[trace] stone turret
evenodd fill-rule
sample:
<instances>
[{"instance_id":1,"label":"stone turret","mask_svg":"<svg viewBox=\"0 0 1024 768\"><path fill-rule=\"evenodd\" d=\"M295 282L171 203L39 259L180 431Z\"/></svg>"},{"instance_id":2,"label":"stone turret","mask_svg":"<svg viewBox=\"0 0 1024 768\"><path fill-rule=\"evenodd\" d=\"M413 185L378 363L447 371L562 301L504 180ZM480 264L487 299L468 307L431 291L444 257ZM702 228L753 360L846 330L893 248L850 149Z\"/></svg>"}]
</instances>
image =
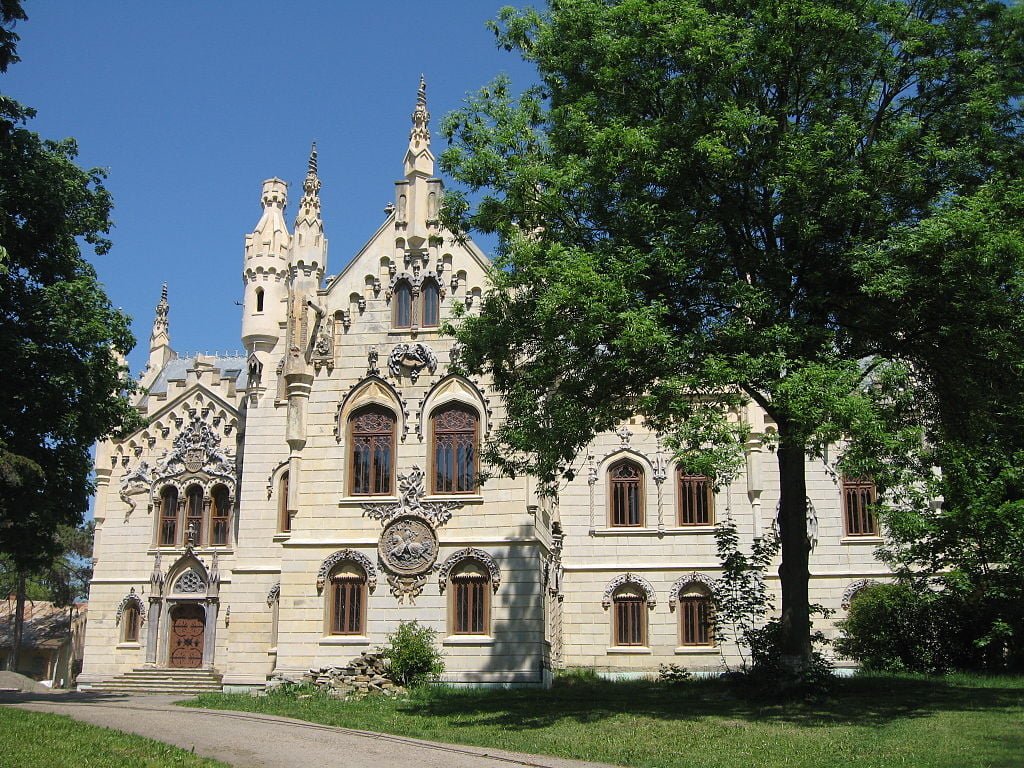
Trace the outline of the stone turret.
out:
<instances>
[{"instance_id":1,"label":"stone turret","mask_svg":"<svg viewBox=\"0 0 1024 768\"><path fill-rule=\"evenodd\" d=\"M281 325L286 320L287 302L288 257L292 239L288 231L284 216L287 203L287 183L273 177L263 183L262 198L263 213L253 232L245 236L245 247L243 277L244 293L242 331L242 343L249 352L269 352L275 347L281 336Z\"/></svg>"},{"instance_id":2,"label":"stone turret","mask_svg":"<svg viewBox=\"0 0 1024 768\"><path fill-rule=\"evenodd\" d=\"M395 183L395 225L396 237L403 240L407 252L425 249L431 237L438 234L437 218L442 190L442 181L434 176L435 159L430 149L431 137L429 127L430 115L427 107L425 79L421 75L412 121L409 144L404 160L404 178Z\"/></svg>"}]
</instances>

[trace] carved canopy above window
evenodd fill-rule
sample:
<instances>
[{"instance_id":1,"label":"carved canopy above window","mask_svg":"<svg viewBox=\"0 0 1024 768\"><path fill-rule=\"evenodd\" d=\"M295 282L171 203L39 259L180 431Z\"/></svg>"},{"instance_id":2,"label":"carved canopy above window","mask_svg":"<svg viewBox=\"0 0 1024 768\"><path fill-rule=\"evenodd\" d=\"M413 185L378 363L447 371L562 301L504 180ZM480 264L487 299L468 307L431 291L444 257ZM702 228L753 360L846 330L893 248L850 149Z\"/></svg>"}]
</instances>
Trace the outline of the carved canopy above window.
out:
<instances>
[{"instance_id":1,"label":"carved canopy above window","mask_svg":"<svg viewBox=\"0 0 1024 768\"><path fill-rule=\"evenodd\" d=\"M616 577L611 580L606 587L602 600L602 607L607 610L611 605L614 594L620 588L626 585L632 585L638 588L644 593L645 599L648 609L653 609L656 604L656 597L655 592L652 586L646 579L639 575L627 572Z\"/></svg>"},{"instance_id":2,"label":"carved canopy above window","mask_svg":"<svg viewBox=\"0 0 1024 768\"><path fill-rule=\"evenodd\" d=\"M499 589L501 578L499 567L492 557L486 552L480 549L470 547L458 551L447 558L440 568L438 580L440 592L444 592L453 570L463 563L473 561L478 562L487 569L491 581L492 591L496 593Z\"/></svg>"},{"instance_id":3,"label":"carved canopy above window","mask_svg":"<svg viewBox=\"0 0 1024 768\"><path fill-rule=\"evenodd\" d=\"M681 593L683 593L687 587L694 585L700 585L707 590L708 594L713 594L716 585L716 581L710 577L701 573L694 572L684 575L675 581L669 593L669 607L670 611L675 611Z\"/></svg>"},{"instance_id":4,"label":"carved canopy above window","mask_svg":"<svg viewBox=\"0 0 1024 768\"><path fill-rule=\"evenodd\" d=\"M138 614L140 623L144 623L146 616L146 611L142 600L135 592L135 588L132 587L128 595L125 596L119 604L115 616L115 625L119 625L123 614L130 606L134 607Z\"/></svg>"},{"instance_id":5,"label":"carved canopy above window","mask_svg":"<svg viewBox=\"0 0 1024 768\"><path fill-rule=\"evenodd\" d=\"M328 577L333 569L339 564L346 561L350 561L359 565L366 574L368 591L372 593L375 589L377 584L377 572L375 567L365 555L355 550L349 549L342 549L333 553L323 561L318 571L316 585L318 593L322 592Z\"/></svg>"}]
</instances>

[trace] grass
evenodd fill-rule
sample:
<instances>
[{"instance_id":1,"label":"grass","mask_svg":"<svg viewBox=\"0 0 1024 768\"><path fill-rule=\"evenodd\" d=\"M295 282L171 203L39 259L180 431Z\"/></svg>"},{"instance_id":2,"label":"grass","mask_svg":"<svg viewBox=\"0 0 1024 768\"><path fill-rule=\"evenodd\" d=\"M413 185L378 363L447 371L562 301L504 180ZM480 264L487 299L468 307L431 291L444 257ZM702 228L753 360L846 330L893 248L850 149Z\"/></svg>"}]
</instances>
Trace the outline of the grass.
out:
<instances>
[{"instance_id":1,"label":"grass","mask_svg":"<svg viewBox=\"0 0 1024 768\"><path fill-rule=\"evenodd\" d=\"M317 695L303 699L279 692L263 698L207 693L187 705L261 712L326 724L443 741L640 767L765 768L777 767L912 768L1006 768L1024 766L1024 678L861 676L837 681L831 697L813 703L761 704L736 697L728 683L718 680L694 680L674 688L650 682L609 682L580 676L560 679L552 689L471 690L421 689L405 699L374 698L344 702Z\"/></svg>"},{"instance_id":2,"label":"grass","mask_svg":"<svg viewBox=\"0 0 1024 768\"><path fill-rule=\"evenodd\" d=\"M145 738L78 722L64 716L22 710L7 706L0 706L0 768L228 768L223 763L195 756L190 752Z\"/></svg>"}]
</instances>

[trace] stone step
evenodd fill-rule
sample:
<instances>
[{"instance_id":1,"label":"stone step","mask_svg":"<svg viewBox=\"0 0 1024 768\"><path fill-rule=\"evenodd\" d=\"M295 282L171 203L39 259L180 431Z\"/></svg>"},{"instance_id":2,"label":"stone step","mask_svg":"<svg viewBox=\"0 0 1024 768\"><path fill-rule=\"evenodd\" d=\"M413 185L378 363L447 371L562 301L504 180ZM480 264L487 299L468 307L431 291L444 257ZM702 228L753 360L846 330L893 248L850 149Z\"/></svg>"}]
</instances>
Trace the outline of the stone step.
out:
<instances>
[{"instance_id":1,"label":"stone step","mask_svg":"<svg viewBox=\"0 0 1024 768\"><path fill-rule=\"evenodd\" d=\"M164 693L188 695L204 692L218 692L222 690L222 675L211 669L145 668L136 668L117 677L94 684L91 689L99 692L140 694L145 693Z\"/></svg>"}]
</instances>

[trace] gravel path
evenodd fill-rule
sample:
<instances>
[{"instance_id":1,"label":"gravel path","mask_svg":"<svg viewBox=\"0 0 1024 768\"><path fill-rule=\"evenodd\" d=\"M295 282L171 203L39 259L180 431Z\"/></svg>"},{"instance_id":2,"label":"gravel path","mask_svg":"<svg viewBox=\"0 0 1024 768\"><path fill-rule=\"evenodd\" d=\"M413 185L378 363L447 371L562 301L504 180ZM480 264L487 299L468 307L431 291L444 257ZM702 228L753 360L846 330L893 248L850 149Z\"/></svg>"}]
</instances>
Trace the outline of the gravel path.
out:
<instances>
[{"instance_id":1,"label":"gravel path","mask_svg":"<svg viewBox=\"0 0 1024 768\"><path fill-rule=\"evenodd\" d=\"M524 765L533 768L611 768L598 764L466 746L458 746L369 732L326 726L271 715L178 707L172 703L181 697L75 693L47 696L30 693L2 693L0 703L32 710L67 715L77 720L153 738L241 768L306 768L317 765L352 768L513 768Z\"/></svg>"}]
</instances>

